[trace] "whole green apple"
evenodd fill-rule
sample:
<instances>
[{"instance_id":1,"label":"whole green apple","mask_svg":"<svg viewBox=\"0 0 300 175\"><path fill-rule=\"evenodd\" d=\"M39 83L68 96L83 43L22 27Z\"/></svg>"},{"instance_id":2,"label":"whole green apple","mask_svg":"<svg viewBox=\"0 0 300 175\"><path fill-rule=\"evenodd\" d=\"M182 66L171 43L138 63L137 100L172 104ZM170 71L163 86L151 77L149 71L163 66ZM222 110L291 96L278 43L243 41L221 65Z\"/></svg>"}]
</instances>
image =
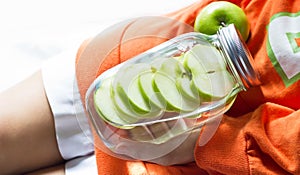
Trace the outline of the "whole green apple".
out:
<instances>
[{"instance_id":1,"label":"whole green apple","mask_svg":"<svg viewBox=\"0 0 300 175\"><path fill-rule=\"evenodd\" d=\"M215 34L216 34L218 30L221 26L226 26L233 23L235 26L239 31L245 41L246 41L249 35L250 30L250 26L246 15L242 9L236 5L232 3L224 1L217 1L211 3L205 7L203 9L197 16L194 25L194 31L199 32L210 35Z\"/></svg>"}]
</instances>

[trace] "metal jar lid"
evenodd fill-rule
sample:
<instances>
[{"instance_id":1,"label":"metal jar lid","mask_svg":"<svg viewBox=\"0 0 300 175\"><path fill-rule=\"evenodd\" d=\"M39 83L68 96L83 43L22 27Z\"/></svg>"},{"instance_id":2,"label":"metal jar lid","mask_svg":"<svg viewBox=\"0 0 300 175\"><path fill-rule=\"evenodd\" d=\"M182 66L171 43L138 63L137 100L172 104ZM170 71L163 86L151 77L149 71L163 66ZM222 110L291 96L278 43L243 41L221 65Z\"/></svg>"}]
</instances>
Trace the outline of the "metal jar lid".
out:
<instances>
[{"instance_id":1,"label":"metal jar lid","mask_svg":"<svg viewBox=\"0 0 300 175\"><path fill-rule=\"evenodd\" d=\"M255 72L255 69L252 56L244 41L240 38L242 37L233 24L228 25L228 26L220 28L220 29L217 34L220 44L221 49L225 52L226 56L228 57L235 68L245 88L250 88L248 87L256 86L260 84L259 78L257 72Z\"/></svg>"}]
</instances>

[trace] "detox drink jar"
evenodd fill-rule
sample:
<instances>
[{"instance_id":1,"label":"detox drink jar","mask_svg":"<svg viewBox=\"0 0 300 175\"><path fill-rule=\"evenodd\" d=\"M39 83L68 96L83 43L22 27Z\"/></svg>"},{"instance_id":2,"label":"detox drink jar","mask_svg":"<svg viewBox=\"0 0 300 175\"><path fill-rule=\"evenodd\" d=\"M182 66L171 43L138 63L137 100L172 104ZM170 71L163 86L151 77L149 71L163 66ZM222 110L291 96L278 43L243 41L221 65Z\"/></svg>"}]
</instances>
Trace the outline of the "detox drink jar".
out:
<instances>
[{"instance_id":1,"label":"detox drink jar","mask_svg":"<svg viewBox=\"0 0 300 175\"><path fill-rule=\"evenodd\" d=\"M251 56L234 25L220 28L216 35L206 35L194 32L184 34L174 38L108 70L99 76L89 88L86 98L86 107L89 114L89 118L97 134L102 141L97 146L107 153L123 159L160 162L156 161L165 156L174 158L170 164L186 163L192 161L193 149L202 127L218 119L230 108L239 92L259 83L258 77L254 69ZM181 149L188 149L184 152L185 156L176 153Z\"/></svg>"}]
</instances>

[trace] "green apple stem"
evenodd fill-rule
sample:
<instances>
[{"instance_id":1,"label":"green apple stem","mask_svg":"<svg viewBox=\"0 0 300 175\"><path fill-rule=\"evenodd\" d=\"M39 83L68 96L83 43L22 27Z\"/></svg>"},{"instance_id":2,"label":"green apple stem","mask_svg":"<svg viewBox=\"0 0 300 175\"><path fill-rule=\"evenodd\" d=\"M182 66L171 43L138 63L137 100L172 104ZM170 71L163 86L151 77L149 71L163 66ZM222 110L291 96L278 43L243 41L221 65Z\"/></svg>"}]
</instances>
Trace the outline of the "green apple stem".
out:
<instances>
[{"instance_id":1,"label":"green apple stem","mask_svg":"<svg viewBox=\"0 0 300 175\"><path fill-rule=\"evenodd\" d=\"M221 21L220 25L223 27L226 27L226 25L224 21Z\"/></svg>"}]
</instances>

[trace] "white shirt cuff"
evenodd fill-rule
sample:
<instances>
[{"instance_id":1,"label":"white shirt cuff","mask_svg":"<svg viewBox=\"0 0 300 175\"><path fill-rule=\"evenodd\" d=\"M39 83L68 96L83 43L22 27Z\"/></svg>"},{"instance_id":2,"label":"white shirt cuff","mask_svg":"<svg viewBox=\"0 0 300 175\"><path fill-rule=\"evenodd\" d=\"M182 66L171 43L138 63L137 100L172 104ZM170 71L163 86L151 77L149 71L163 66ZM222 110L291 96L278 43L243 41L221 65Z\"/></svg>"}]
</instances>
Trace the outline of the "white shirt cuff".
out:
<instances>
[{"instance_id":1,"label":"white shirt cuff","mask_svg":"<svg viewBox=\"0 0 300 175\"><path fill-rule=\"evenodd\" d=\"M54 117L56 134L59 150L63 158L67 160L72 158L86 155L92 153L94 149L92 136L88 122L84 112L77 85L75 78L75 61L77 48L68 52L62 53L54 58L47 61L42 67L42 72L45 89L52 112Z\"/></svg>"},{"instance_id":2,"label":"white shirt cuff","mask_svg":"<svg viewBox=\"0 0 300 175\"><path fill-rule=\"evenodd\" d=\"M85 174L92 175L98 175L96 161L95 155L94 154L86 156L82 157L81 157L68 161L65 165L65 174L68 175L81 175Z\"/></svg>"}]
</instances>

